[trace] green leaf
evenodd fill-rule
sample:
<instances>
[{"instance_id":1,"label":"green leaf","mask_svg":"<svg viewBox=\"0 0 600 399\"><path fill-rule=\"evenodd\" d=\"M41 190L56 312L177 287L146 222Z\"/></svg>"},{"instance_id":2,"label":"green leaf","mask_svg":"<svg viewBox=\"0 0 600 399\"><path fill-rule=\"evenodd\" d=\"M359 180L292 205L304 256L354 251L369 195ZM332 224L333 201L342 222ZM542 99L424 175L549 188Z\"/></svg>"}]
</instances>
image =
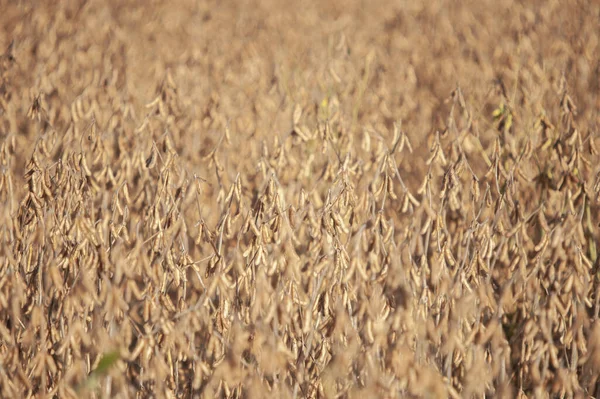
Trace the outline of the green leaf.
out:
<instances>
[{"instance_id":1,"label":"green leaf","mask_svg":"<svg viewBox=\"0 0 600 399\"><path fill-rule=\"evenodd\" d=\"M103 374L107 372L120 358L120 352L117 350L115 350L104 354L98 364L97 368L92 372L95 374Z\"/></svg>"},{"instance_id":2,"label":"green leaf","mask_svg":"<svg viewBox=\"0 0 600 399\"><path fill-rule=\"evenodd\" d=\"M76 386L75 390L80 393L84 390L94 389L99 382L99 378L105 374L106 374L109 369L115 365L120 358L120 354L119 350L114 350L104 354L98 363L97 368L88 375L86 379Z\"/></svg>"}]
</instances>

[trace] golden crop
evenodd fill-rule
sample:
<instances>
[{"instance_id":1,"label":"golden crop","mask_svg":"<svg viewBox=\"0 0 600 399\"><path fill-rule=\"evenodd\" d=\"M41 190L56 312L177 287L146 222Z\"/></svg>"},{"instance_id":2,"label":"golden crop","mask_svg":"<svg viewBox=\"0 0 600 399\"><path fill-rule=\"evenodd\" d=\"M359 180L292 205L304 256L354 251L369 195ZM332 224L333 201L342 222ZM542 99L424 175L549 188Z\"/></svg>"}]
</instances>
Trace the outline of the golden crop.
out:
<instances>
[{"instance_id":1,"label":"golden crop","mask_svg":"<svg viewBox=\"0 0 600 399\"><path fill-rule=\"evenodd\" d=\"M357 398L594 397L600 395L600 260L598 254L600 182L600 3L593 1L380 1L119 1L66 1L56 2L0 1L0 352L0 397Z\"/></svg>"}]
</instances>

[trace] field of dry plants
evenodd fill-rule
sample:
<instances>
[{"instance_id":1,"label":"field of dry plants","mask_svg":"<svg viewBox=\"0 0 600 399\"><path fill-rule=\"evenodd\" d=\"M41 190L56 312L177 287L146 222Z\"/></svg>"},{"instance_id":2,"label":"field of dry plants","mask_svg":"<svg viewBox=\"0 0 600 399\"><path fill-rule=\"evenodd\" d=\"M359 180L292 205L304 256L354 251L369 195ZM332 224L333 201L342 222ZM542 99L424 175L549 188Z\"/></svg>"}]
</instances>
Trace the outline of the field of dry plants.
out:
<instances>
[{"instance_id":1,"label":"field of dry plants","mask_svg":"<svg viewBox=\"0 0 600 399\"><path fill-rule=\"evenodd\" d=\"M109 398L181 397L186 398L584 398L600 396L600 154L600 2L587 0L514 2L510 0L356 1L255 0L231 1L0 1L0 397Z\"/></svg>"}]
</instances>

